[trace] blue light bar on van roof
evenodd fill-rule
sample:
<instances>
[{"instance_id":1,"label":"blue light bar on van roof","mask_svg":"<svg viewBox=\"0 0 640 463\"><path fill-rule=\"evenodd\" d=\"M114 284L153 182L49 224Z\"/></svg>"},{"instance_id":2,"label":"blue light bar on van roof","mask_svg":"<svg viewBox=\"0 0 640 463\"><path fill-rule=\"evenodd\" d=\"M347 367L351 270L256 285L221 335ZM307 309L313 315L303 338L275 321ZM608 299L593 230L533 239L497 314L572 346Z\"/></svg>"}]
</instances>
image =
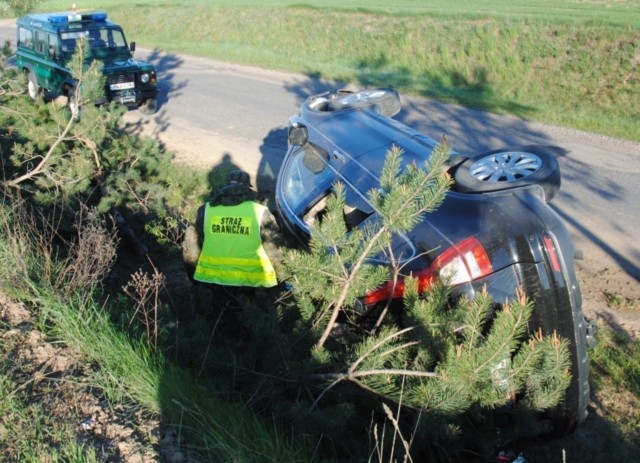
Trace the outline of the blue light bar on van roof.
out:
<instances>
[{"instance_id":1,"label":"blue light bar on van roof","mask_svg":"<svg viewBox=\"0 0 640 463\"><path fill-rule=\"evenodd\" d=\"M106 12L96 12L92 13L79 14L75 13L63 14L65 13L52 15L48 17L48 21L52 24L63 24L69 22L91 21L98 22L105 22L108 16Z\"/></svg>"},{"instance_id":2,"label":"blue light bar on van roof","mask_svg":"<svg viewBox=\"0 0 640 463\"><path fill-rule=\"evenodd\" d=\"M60 24L65 23L69 21L68 16L69 15L57 15L53 16L48 16L48 21L53 24Z\"/></svg>"},{"instance_id":3,"label":"blue light bar on van roof","mask_svg":"<svg viewBox=\"0 0 640 463\"><path fill-rule=\"evenodd\" d=\"M94 21L106 21L106 20L108 16L106 12L96 12L88 15L82 15L83 19L85 19L85 16L91 17L86 19L91 19Z\"/></svg>"}]
</instances>

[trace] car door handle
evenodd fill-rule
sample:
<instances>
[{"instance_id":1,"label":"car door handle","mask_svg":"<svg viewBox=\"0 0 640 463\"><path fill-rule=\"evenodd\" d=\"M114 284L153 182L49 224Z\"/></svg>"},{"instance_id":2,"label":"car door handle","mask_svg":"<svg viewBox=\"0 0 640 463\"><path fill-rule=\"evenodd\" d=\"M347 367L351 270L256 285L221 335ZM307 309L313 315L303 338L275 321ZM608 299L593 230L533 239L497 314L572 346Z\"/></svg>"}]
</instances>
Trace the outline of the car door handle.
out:
<instances>
[{"instance_id":1,"label":"car door handle","mask_svg":"<svg viewBox=\"0 0 640 463\"><path fill-rule=\"evenodd\" d=\"M342 162L346 161L345 160L345 155L342 153L336 150L335 149L332 153L334 158Z\"/></svg>"}]
</instances>

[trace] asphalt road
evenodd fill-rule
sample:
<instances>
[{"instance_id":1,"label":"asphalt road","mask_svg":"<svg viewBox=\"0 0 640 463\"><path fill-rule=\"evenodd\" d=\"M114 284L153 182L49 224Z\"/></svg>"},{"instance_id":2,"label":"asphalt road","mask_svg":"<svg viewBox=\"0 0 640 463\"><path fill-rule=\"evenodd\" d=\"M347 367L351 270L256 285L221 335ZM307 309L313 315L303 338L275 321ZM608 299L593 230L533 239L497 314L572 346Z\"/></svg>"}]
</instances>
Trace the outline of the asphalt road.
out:
<instances>
[{"instance_id":1,"label":"asphalt road","mask_svg":"<svg viewBox=\"0 0 640 463\"><path fill-rule=\"evenodd\" d=\"M535 144L559 147L563 188L551 204L569 226L577 247L590 262L606 271L624 272L635 286L640 280L640 185L640 144L558 127L441 104L427 99L402 96L403 109L396 119L438 140L444 134L457 152L477 153L496 148ZM161 94L159 111L154 116L144 116L137 111L130 111L124 119L132 128L154 137L176 154L176 161L211 170L222 163L232 163L255 176L258 189L266 185L265 179L275 178L286 148L286 128L288 120L308 95L339 87L339 83L323 81L306 75L282 73L148 50L138 50L135 57L155 63L159 71ZM15 23L0 20L0 40L15 40Z\"/></svg>"}]
</instances>

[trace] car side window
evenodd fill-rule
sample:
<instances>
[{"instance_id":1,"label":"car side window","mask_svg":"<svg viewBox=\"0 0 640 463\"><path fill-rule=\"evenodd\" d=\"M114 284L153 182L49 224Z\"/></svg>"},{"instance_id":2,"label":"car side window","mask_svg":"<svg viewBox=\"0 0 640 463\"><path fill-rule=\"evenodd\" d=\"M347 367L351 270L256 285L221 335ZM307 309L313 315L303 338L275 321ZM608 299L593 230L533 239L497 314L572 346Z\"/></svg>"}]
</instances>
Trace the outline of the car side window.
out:
<instances>
[{"instance_id":1,"label":"car side window","mask_svg":"<svg viewBox=\"0 0 640 463\"><path fill-rule=\"evenodd\" d=\"M348 232L354 229L372 215L373 211L370 205L354 194L350 187L345 187L345 204L343 210L343 215ZM328 189L323 196L319 199L304 213L303 220L308 226L312 226L321 221L327 211L329 197L334 192Z\"/></svg>"},{"instance_id":2,"label":"car side window","mask_svg":"<svg viewBox=\"0 0 640 463\"><path fill-rule=\"evenodd\" d=\"M328 155L325 151L311 143L307 143L299 148L291 155L283 173L283 195L289 206L300 218L306 210L329 191L336 177L335 172L328 166Z\"/></svg>"},{"instance_id":3,"label":"car side window","mask_svg":"<svg viewBox=\"0 0 640 463\"><path fill-rule=\"evenodd\" d=\"M348 230L351 230L357 227L368 218L372 215L374 211L371 205L364 197L349 186L346 186L345 191L344 219Z\"/></svg>"},{"instance_id":4,"label":"car side window","mask_svg":"<svg viewBox=\"0 0 640 463\"><path fill-rule=\"evenodd\" d=\"M126 47L126 42L122 31L113 29L108 29L108 42L110 47Z\"/></svg>"},{"instance_id":5,"label":"car side window","mask_svg":"<svg viewBox=\"0 0 640 463\"><path fill-rule=\"evenodd\" d=\"M294 213L306 226L310 227L321 221L327 209L328 199L333 192L333 185L339 180L337 174L328 163L329 155L325 150L311 143L307 143L292 153L283 171L283 195L287 203ZM355 228L372 215L373 209L364 196L358 193L350 186L345 185L345 201L344 216L348 231Z\"/></svg>"},{"instance_id":6,"label":"car side window","mask_svg":"<svg viewBox=\"0 0 640 463\"><path fill-rule=\"evenodd\" d=\"M61 48L63 52L72 53L75 51L76 44L76 40L80 39L83 35L83 31L74 31L72 32L63 32L60 34L61 40Z\"/></svg>"}]
</instances>

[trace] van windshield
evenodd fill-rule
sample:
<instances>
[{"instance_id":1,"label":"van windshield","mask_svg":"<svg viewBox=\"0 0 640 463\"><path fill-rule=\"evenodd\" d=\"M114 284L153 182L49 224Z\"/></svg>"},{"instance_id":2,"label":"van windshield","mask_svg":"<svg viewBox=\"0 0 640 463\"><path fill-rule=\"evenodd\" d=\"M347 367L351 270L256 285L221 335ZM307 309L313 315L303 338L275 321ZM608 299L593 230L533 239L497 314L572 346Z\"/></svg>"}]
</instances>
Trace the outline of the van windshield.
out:
<instances>
[{"instance_id":1,"label":"van windshield","mask_svg":"<svg viewBox=\"0 0 640 463\"><path fill-rule=\"evenodd\" d=\"M68 31L64 31L60 33L62 51L71 54L75 51L77 41L82 38L86 39L93 54L97 54L101 55L108 54L108 50L119 50L126 49L127 45L123 32L119 29L109 28L93 28L89 29L76 30Z\"/></svg>"}]
</instances>

